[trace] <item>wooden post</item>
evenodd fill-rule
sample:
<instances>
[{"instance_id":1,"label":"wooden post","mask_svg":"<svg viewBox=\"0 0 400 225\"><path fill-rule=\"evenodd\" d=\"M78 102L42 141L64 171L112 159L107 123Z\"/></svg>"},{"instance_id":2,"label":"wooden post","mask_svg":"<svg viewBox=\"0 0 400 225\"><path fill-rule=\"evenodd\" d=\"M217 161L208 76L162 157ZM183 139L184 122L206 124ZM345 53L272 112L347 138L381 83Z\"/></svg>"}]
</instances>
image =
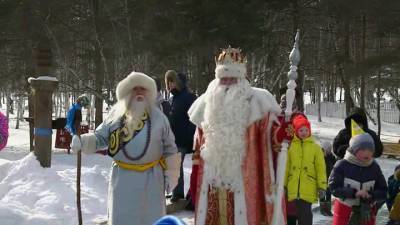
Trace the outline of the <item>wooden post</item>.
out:
<instances>
[{"instance_id":1,"label":"wooden post","mask_svg":"<svg viewBox=\"0 0 400 225\"><path fill-rule=\"evenodd\" d=\"M30 83L34 100L34 152L41 165L44 167L50 167L51 165L52 134L52 94L59 84L56 78L49 76L51 63L51 52L49 48L46 48L44 39L36 50L37 71L40 76L37 78L29 78L28 82Z\"/></svg>"},{"instance_id":2,"label":"wooden post","mask_svg":"<svg viewBox=\"0 0 400 225\"><path fill-rule=\"evenodd\" d=\"M35 99L34 104L34 143L35 141L34 150L35 154L43 167L50 167L51 165L52 132L51 126L52 118L52 92L56 89L58 85L58 81L42 80L40 79L30 80L31 86L33 91L33 95Z\"/></svg>"}]
</instances>

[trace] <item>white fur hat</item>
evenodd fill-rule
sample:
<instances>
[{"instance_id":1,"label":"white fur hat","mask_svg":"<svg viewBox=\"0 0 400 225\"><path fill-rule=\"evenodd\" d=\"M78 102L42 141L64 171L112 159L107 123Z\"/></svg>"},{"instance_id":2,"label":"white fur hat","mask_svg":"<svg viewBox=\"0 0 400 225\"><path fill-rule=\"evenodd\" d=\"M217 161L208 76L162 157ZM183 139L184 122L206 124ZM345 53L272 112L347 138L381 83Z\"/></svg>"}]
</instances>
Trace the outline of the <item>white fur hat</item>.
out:
<instances>
[{"instance_id":1,"label":"white fur hat","mask_svg":"<svg viewBox=\"0 0 400 225\"><path fill-rule=\"evenodd\" d=\"M156 100L157 92L156 84L154 80L150 77L143 73L137 72L131 72L128 76L118 83L116 90L116 94L117 98L118 101L122 99L127 95L132 93L133 88L138 86L143 87L149 91L148 100L153 102Z\"/></svg>"},{"instance_id":2,"label":"white fur hat","mask_svg":"<svg viewBox=\"0 0 400 225\"><path fill-rule=\"evenodd\" d=\"M224 65L217 65L215 71L216 78L220 78L219 79L226 77L245 78L246 76L246 67L242 65L232 64L228 64Z\"/></svg>"}]
</instances>

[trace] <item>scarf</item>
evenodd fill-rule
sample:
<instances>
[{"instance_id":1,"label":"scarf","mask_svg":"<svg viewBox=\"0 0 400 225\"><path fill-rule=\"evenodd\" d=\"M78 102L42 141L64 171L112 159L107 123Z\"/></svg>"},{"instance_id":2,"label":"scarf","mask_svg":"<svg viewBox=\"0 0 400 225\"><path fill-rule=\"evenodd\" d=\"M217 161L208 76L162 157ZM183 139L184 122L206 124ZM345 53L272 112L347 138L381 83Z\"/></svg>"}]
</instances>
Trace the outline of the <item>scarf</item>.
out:
<instances>
[{"instance_id":1,"label":"scarf","mask_svg":"<svg viewBox=\"0 0 400 225\"><path fill-rule=\"evenodd\" d=\"M374 161L374 159L372 159L366 162L362 161L361 161L354 155L348 151L346 151L346 153L344 157L344 159L352 164L362 167L367 167L371 165Z\"/></svg>"}]
</instances>

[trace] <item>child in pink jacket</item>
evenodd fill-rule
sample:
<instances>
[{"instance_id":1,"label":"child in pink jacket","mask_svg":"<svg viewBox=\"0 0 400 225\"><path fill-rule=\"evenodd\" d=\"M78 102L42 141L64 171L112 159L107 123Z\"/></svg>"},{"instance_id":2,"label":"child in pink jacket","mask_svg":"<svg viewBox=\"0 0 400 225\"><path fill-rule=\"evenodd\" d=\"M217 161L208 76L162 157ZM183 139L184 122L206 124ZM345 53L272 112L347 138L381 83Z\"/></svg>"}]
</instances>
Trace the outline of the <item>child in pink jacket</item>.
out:
<instances>
[{"instance_id":1,"label":"child in pink jacket","mask_svg":"<svg viewBox=\"0 0 400 225\"><path fill-rule=\"evenodd\" d=\"M0 112L0 150L1 150L6 146L8 138L8 120L6 116Z\"/></svg>"}]
</instances>

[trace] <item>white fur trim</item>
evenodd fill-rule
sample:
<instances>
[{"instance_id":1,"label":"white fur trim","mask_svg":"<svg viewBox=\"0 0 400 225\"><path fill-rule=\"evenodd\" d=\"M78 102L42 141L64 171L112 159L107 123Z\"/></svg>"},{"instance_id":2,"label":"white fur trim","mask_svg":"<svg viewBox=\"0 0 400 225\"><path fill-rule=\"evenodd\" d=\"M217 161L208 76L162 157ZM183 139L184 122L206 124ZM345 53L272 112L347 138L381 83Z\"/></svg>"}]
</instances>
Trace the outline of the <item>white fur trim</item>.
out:
<instances>
[{"instance_id":1,"label":"white fur trim","mask_svg":"<svg viewBox=\"0 0 400 225\"><path fill-rule=\"evenodd\" d=\"M280 107L276 101L275 97L268 91L264 89L258 88L254 88L253 86L253 95L250 105L251 103L251 112L249 124L250 122L250 124L264 117L266 113L270 112L271 113L278 113L282 112Z\"/></svg>"},{"instance_id":2,"label":"white fur trim","mask_svg":"<svg viewBox=\"0 0 400 225\"><path fill-rule=\"evenodd\" d=\"M180 174L181 154L182 153L176 153L174 154L169 156L165 158L165 161L167 168L164 172L164 176L166 177L167 184L170 190L173 190L177 185Z\"/></svg>"},{"instance_id":3,"label":"white fur trim","mask_svg":"<svg viewBox=\"0 0 400 225\"><path fill-rule=\"evenodd\" d=\"M157 95L156 83L155 82L152 78L143 73L137 72L133 72L128 75L128 76L118 83L116 90L117 99L118 101L122 99L127 95L131 93L133 88L139 86L146 88L149 92L149 96L148 97L150 101L155 102Z\"/></svg>"},{"instance_id":4,"label":"white fur trim","mask_svg":"<svg viewBox=\"0 0 400 225\"><path fill-rule=\"evenodd\" d=\"M246 68L244 65L232 64L224 64L220 65L217 65L215 70L215 74L216 78L232 77L239 78L245 78L246 76Z\"/></svg>"},{"instance_id":5,"label":"white fur trim","mask_svg":"<svg viewBox=\"0 0 400 225\"><path fill-rule=\"evenodd\" d=\"M281 109L277 102L275 98L271 93L264 89L256 88L252 88L253 92L250 103L251 111L248 124L252 123L263 118L268 111L272 114L277 114L281 112ZM201 128L201 124L204 120L205 108L206 104L205 100L206 98L204 93L194 102L188 112L189 117L191 122L197 126ZM215 78L209 85L209 86L213 85L217 85L219 80Z\"/></svg>"},{"instance_id":6,"label":"white fur trim","mask_svg":"<svg viewBox=\"0 0 400 225\"><path fill-rule=\"evenodd\" d=\"M196 126L201 128L201 124L204 120L205 106L206 105L205 100L205 94L202 94L201 96L197 98L188 111L188 114L191 122L196 125Z\"/></svg>"},{"instance_id":7,"label":"white fur trim","mask_svg":"<svg viewBox=\"0 0 400 225\"><path fill-rule=\"evenodd\" d=\"M270 112L269 117L267 129L267 137L264 138L267 138L266 144L267 142L267 147L269 162L269 169L271 181L272 184L275 184L276 180L275 179L275 171L273 165L272 142L271 144L272 137L271 139L272 126L274 122L275 119L277 119L276 114ZM274 192L273 193L274 195Z\"/></svg>"},{"instance_id":8,"label":"white fur trim","mask_svg":"<svg viewBox=\"0 0 400 225\"><path fill-rule=\"evenodd\" d=\"M200 190L199 203L198 201L196 216L197 214L196 221L196 225L205 225L206 221L206 217L208 208L208 196L209 186L207 181L205 178L207 171L206 166L204 166L204 172L201 185L200 186Z\"/></svg>"},{"instance_id":9,"label":"white fur trim","mask_svg":"<svg viewBox=\"0 0 400 225\"><path fill-rule=\"evenodd\" d=\"M247 215L247 210L245 196L243 180L242 174L238 174L240 182L239 187L239 188L234 194L234 224L246 225L248 224Z\"/></svg>"},{"instance_id":10,"label":"white fur trim","mask_svg":"<svg viewBox=\"0 0 400 225\"><path fill-rule=\"evenodd\" d=\"M88 134L83 134L81 135L82 151L83 152L88 154L95 153L97 149L96 146L96 135L93 133L86 133Z\"/></svg>"},{"instance_id":11,"label":"white fur trim","mask_svg":"<svg viewBox=\"0 0 400 225\"><path fill-rule=\"evenodd\" d=\"M275 198L275 202L274 207L272 224L275 225L279 225L283 223L284 219L284 214L282 208L282 200L284 197L284 183L286 166L287 160L287 155L288 143L289 142L285 141L282 144L282 150L279 152L277 162L276 179L275 190L276 188Z\"/></svg>"}]
</instances>

